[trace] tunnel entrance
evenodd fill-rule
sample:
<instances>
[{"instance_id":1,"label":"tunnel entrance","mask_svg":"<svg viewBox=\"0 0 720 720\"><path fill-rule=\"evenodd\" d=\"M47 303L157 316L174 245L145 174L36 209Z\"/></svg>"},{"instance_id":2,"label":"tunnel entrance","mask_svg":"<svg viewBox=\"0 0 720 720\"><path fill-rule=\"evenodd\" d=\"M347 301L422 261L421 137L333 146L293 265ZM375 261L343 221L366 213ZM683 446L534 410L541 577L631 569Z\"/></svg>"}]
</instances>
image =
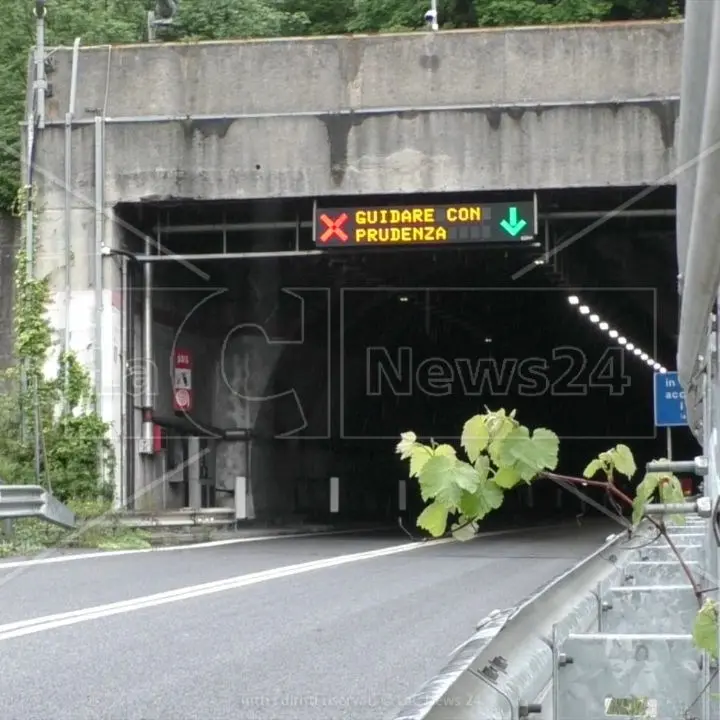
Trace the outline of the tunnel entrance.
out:
<instances>
[{"instance_id":1,"label":"tunnel entrance","mask_svg":"<svg viewBox=\"0 0 720 720\"><path fill-rule=\"evenodd\" d=\"M478 204L476 195L339 198L226 203L156 202L115 208L124 230L120 260L127 258L127 353L130 360L126 385L128 459L123 481L127 498L156 483L143 497L166 509L241 504L243 517L270 520L395 521L399 514L417 515L422 507L415 483L402 484L407 472L392 451L401 431L457 444L463 422L485 407L515 409L524 425L551 427L561 438L561 471L578 475L591 457L621 441L631 446L640 462L666 454L666 440L653 427L653 372L673 366L677 319L674 246L674 193L662 188L625 211L611 212L635 193L603 189L537 193L538 234L529 233L527 201L484 193L482 203L499 203L511 234L485 228L469 208ZM580 502L551 487L519 490L504 510L505 514L577 512ZM437 221L423 210L450 207L458 224L456 243L436 245ZM359 252L342 246L349 233L365 232ZM675 431L676 452L694 443L688 431ZM400 237L409 225L416 242ZM389 215L391 207L408 212L404 217Z\"/></svg>"}]
</instances>

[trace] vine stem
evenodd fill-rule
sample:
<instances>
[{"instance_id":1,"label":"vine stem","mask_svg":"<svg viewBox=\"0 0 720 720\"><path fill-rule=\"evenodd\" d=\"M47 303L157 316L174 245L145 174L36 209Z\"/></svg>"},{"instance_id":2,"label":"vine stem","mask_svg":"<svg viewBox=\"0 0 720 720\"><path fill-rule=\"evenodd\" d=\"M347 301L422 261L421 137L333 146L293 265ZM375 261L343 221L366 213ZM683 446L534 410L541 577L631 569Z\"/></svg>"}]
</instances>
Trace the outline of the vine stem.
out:
<instances>
[{"instance_id":1,"label":"vine stem","mask_svg":"<svg viewBox=\"0 0 720 720\"><path fill-rule=\"evenodd\" d=\"M622 502L630 509L634 505L631 498L620 490L612 483L605 481L600 481L561 475L549 472L540 474L547 479L565 482L571 484L602 488ZM662 535L677 558L683 570L691 585L699 607L702 607L702 591L683 557L667 531L665 524L648 515L644 515L648 520L658 531Z\"/></svg>"}]
</instances>

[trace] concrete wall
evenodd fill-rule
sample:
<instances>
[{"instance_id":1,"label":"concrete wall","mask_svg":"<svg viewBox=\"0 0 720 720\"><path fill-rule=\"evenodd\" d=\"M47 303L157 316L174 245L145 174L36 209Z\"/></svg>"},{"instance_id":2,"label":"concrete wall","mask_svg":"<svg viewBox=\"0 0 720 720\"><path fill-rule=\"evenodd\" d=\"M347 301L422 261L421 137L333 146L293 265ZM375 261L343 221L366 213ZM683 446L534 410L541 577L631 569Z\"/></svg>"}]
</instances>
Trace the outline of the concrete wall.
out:
<instances>
[{"instance_id":1,"label":"concrete wall","mask_svg":"<svg viewBox=\"0 0 720 720\"><path fill-rule=\"evenodd\" d=\"M92 186L92 126L92 116L105 110L107 118L107 201L149 198L256 198L290 196L568 187L651 184L674 169L677 106L683 23L663 22L284 40L83 49L80 55L77 106L81 125L73 131L79 188ZM39 142L47 165L57 177L62 175L62 118L68 106L72 52L63 49L54 54L53 98L47 103L50 123Z\"/></svg>"}]
</instances>

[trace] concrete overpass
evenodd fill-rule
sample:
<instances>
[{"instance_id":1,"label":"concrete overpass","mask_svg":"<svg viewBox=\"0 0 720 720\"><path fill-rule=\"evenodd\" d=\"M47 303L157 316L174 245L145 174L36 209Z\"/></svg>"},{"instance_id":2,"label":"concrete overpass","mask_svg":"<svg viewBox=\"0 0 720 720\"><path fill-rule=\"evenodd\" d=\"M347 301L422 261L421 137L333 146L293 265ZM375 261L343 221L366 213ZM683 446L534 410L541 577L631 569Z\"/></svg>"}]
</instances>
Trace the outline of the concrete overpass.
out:
<instances>
[{"instance_id":1,"label":"concrete overpass","mask_svg":"<svg viewBox=\"0 0 720 720\"><path fill-rule=\"evenodd\" d=\"M119 460L118 488L121 499L151 482L160 470L154 458L146 459L142 473L137 451L151 450L151 415L171 414L168 358L177 343L177 331L198 299L149 293L169 279L146 262L141 276L100 252L103 245L113 250L155 252L158 240L168 246L157 227L164 207L177 209L174 222L191 226L198 221L178 219L189 202L439 193L619 189L673 185L683 24L662 22L259 41L56 49L50 55L47 93L35 137L34 181L39 197L37 270L52 273L56 296L53 324L94 371L103 397L103 414L113 425ZM182 346L197 348L201 426L218 440L223 429L256 429L259 413L246 398L226 391L217 360L221 352L238 376L247 375L247 357L261 370L244 379L245 396L267 397L280 352L269 352L266 338L240 336L225 344L196 332L181 339ZM284 282L271 259L258 272L255 264L232 297L244 306L243 324L261 323L270 337L284 329L269 322ZM213 469L218 485L231 487L235 476L250 473L244 446L225 439L218 446ZM154 504L199 503L199 462L188 462L191 491L174 495L163 482L150 496ZM283 489L272 453L256 447L252 470L261 487ZM280 205L254 210L255 225L243 220L254 248L263 246L253 234L263 224L279 232ZM315 474L328 475L330 449L303 460ZM148 346L152 346L156 377L148 380ZM197 225L196 239L217 226ZM120 400L137 389L132 404ZM135 483L124 482L135 466Z\"/></svg>"}]
</instances>

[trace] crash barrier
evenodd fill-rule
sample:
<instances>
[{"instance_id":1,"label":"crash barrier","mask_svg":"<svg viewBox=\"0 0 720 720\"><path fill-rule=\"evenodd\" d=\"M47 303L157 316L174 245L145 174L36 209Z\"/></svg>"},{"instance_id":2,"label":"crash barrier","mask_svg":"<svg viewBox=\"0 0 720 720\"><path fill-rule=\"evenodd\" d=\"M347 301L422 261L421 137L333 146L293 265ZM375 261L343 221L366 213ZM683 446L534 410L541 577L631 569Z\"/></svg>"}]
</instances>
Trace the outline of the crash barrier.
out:
<instances>
[{"instance_id":1,"label":"crash barrier","mask_svg":"<svg viewBox=\"0 0 720 720\"><path fill-rule=\"evenodd\" d=\"M14 485L0 484L0 519L9 521L22 518L39 518L60 526L71 529L75 527L76 521L74 513L49 492L39 485Z\"/></svg>"},{"instance_id":2,"label":"crash barrier","mask_svg":"<svg viewBox=\"0 0 720 720\"><path fill-rule=\"evenodd\" d=\"M533 714L547 720L598 720L610 717L692 718L706 720L718 712L716 667L692 644L691 629L698 610L696 596L675 554L653 527L643 522L629 539L627 533L618 534L593 554L557 578L515 609L495 612L478 626L478 632L457 650L446 667L411 699L394 720L520 720ZM688 517L684 527L668 523L670 535L696 578L702 579L710 540L705 520Z\"/></svg>"},{"instance_id":3,"label":"crash barrier","mask_svg":"<svg viewBox=\"0 0 720 720\"><path fill-rule=\"evenodd\" d=\"M145 513L140 512L118 517L118 522L128 527L137 528L160 527L176 528L187 527L201 527L208 526L213 527L234 525L236 518L235 508L189 508L155 513L151 512Z\"/></svg>"}]
</instances>

